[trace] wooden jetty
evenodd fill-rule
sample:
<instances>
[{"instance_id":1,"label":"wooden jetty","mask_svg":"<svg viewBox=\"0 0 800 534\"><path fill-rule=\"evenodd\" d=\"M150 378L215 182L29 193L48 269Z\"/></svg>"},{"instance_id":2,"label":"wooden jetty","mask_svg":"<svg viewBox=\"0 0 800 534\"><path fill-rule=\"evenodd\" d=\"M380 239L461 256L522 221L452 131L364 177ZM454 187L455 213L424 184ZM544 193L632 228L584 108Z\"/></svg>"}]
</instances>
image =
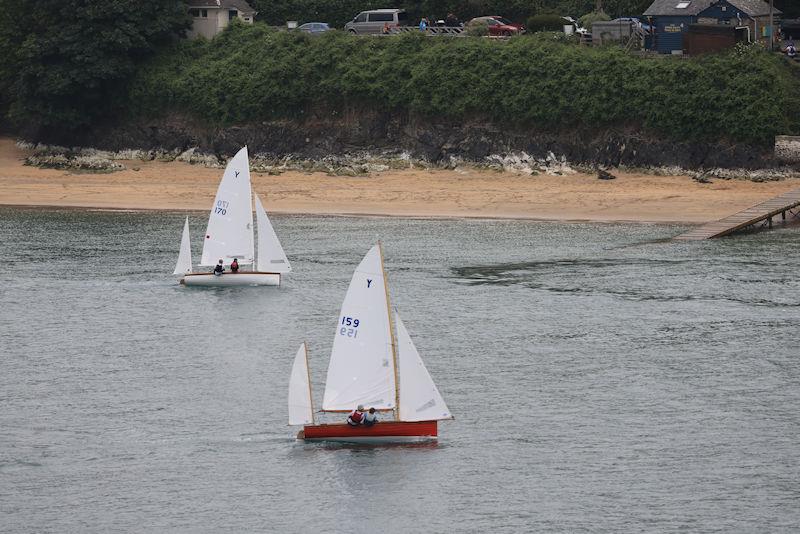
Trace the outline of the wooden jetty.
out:
<instances>
[{"instance_id":1,"label":"wooden jetty","mask_svg":"<svg viewBox=\"0 0 800 534\"><path fill-rule=\"evenodd\" d=\"M756 225L760 223L771 229L773 225L773 218L780 214L783 221L787 219L787 213L796 218L800 213L800 188L790 191L727 217L692 229L674 238L678 240L701 240L725 236L737 231Z\"/></svg>"}]
</instances>

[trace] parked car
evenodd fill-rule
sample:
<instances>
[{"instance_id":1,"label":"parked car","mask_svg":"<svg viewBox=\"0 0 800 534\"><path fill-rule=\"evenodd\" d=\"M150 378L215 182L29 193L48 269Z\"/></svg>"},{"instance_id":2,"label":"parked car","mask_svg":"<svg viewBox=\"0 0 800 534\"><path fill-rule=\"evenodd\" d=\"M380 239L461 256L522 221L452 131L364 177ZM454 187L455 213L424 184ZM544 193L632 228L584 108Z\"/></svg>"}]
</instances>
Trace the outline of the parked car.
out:
<instances>
[{"instance_id":1,"label":"parked car","mask_svg":"<svg viewBox=\"0 0 800 534\"><path fill-rule=\"evenodd\" d=\"M297 28L298 31L314 34L321 33L331 30L330 26L326 23L318 22L310 22L302 25Z\"/></svg>"},{"instance_id":2,"label":"parked car","mask_svg":"<svg viewBox=\"0 0 800 534\"><path fill-rule=\"evenodd\" d=\"M408 15L405 10L399 9L379 9L375 10L363 11L351 21L345 24L344 29L349 32L355 34L379 34L383 33L384 25L388 25L389 29L396 27L409 25L409 20Z\"/></svg>"},{"instance_id":3,"label":"parked car","mask_svg":"<svg viewBox=\"0 0 800 534\"><path fill-rule=\"evenodd\" d=\"M503 17L495 16L483 16L471 19L467 24L467 27L480 25L484 25L488 26L489 36L509 36L524 33L525 29L524 25L513 22Z\"/></svg>"}]
</instances>

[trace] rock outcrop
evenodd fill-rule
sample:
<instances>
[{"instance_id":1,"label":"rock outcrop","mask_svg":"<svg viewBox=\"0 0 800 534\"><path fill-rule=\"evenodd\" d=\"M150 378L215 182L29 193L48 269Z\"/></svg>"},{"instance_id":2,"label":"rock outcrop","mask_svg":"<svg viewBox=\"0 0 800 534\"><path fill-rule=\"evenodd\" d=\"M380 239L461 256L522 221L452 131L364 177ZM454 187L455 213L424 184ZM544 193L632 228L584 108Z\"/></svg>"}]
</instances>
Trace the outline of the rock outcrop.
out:
<instances>
[{"instance_id":1,"label":"rock outcrop","mask_svg":"<svg viewBox=\"0 0 800 534\"><path fill-rule=\"evenodd\" d=\"M345 113L336 112L308 114L301 120L278 120L227 127L215 127L177 116L122 124L108 125L70 137L68 144L115 151L127 149L181 151L197 147L199 151L225 159L247 143L251 152L278 158L287 156L315 160L330 156L362 151L389 154L408 154L413 158L445 165L451 160L481 162L491 155L521 153L543 160L553 153L571 164L610 167L679 167L685 169L716 168L758 169L776 166L778 162L770 149L750 145L719 142L707 143L658 139L631 128L585 130L541 131L534 128L502 128L477 118L463 123L434 118L397 113L359 110ZM67 144L63 138L41 138L28 140Z\"/></svg>"}]
</instances>

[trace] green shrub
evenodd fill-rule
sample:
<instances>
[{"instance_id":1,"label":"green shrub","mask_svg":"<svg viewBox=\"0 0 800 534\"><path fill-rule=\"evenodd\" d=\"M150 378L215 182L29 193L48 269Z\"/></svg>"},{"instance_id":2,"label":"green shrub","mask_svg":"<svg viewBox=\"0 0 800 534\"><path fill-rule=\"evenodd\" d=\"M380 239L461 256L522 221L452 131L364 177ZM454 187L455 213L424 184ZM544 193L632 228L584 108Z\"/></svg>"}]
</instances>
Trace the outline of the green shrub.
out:
<instances>
[{"instance_id":1,"label":"green shrub","mask_svg":"<svg viewBox=\"0 0 800 534\"><path fill-rule=\"evenodd\" d=\"M580 17L578 22L580 26L590 31L591 31L593 23L599 21L608 21L612 19L604 12L600 11L601 12L591 12Z\"/></svg>"},{"instance_id":2,"label":"green shrub","mask_svg":"<svg viewBox=\"0 0 800 534\"><path fill-rule=\"evenodd\" d=\"M473 37L479 37L488 36L489 34L488 24L484 23L473 23L467 25L465 29L466 35Z\"/></svg>"},{"instance_id":3,"label":"green shrub","mask_svg":"<svg viewBox=\"0 0 800 534\"><path fill-rule=\"evenodd\" d=\"M567 21L556 15L538 15L528 18L526 26L528 32L553 31L563 31L563 26L567 24Z\"/></svg>"},{"instance_id":4,"label":"green shrub","mask_svg":"<svg viewBox=\"0 0 800 534\"><path fill-rule=\"evenodd\" d=\"M566 128L578 130L630 126L665 137L681 140L728 140L770 144L775 134L798 134L797 113L789 113L800 99L800 86L791 71L793 66L755 47L724 54L685 59L635 57L618 48L595 49L558 42L545 33L502 42L468 38L430 38L416 32L387 39L353 37L336 30L319 36L273 31L261 24L233 26L211 41L183 41L164 52L141 69L128 91L133 116L160 116L168 112L184 114L210 124L242 124L277 118L299 117L314 107L336 110L356 106L419 113L456 120L477 116L489 117L497 123L555 131Z\"/></svg>"}]
</instances>

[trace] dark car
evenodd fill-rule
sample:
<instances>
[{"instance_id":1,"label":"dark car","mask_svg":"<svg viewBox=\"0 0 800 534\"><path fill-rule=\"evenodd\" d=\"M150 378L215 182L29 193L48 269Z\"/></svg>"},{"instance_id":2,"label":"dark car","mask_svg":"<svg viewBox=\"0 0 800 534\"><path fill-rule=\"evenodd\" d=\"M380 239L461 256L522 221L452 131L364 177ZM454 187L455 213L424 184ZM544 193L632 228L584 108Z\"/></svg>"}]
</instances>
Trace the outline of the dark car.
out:
<instances>
[{"instance_id":1,"label":"dark car","mask_svg":"<svg viewBox=\"0 0 800 534\"><path fill-rule=\"evenodd\" d=\"M331 30L331 29L327 23L317 22L310 22L302 25L297 28L298 31L315 34L325 32Z\"/></svg>"},{"instance_id":2,"label":"dark car","mask_svg":"<svg viewBox=\"0 0 800 534\"><path fill-rule=\"evenodd\" d=\"M490 36L509 36L524 33L525 29L524 25L513 22L503 17L495 16L484 16L473 18L467 23L467 27L473 26L484 25L488 26L488 32Z\"/></svg>"}]
</instances>

